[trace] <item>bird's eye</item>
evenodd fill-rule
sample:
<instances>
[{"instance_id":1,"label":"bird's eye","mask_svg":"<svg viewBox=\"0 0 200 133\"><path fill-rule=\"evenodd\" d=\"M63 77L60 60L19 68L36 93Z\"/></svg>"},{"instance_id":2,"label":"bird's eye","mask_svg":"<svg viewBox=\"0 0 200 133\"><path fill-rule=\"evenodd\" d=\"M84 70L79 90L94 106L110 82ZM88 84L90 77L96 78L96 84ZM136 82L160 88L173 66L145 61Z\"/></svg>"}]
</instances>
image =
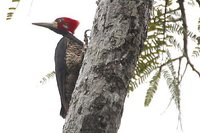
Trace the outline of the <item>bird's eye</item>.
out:
<instances>
[{"instance_id":1,"label":"bird's eye","mask_svg":"<svg viewBox=\"0 0 200 133\"><path fill-rule=\"evenodd\" d=\"M56 22L61 23L62 21L63 20L59 18L55 20Z\"/></svg>"}]
</instances>

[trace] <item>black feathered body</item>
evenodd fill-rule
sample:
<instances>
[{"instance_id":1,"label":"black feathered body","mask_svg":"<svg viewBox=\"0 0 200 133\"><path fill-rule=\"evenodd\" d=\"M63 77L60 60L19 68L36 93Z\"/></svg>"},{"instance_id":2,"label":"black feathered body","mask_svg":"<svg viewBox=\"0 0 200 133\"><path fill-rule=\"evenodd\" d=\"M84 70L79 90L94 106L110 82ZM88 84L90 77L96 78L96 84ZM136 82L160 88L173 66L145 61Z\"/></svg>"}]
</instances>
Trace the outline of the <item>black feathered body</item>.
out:
<instances>
[{"instance_id":1,"label":"black feathered body","mask_svg":"<svg viewBox=\"0 0 200 133\"><path fill-rule=\"evenodd\" d=\"M55 52L55 68L57 84L59 91L61 102L61 107L60 114L64 119L66 115L68 110L72 94L73 90L74 90L75 86L79 73L79 71L81 67L84 54L84 50L83 43L75 37L73 35L71 36L65 37L65 36L61 39L57 45Z\"/></svg>"}]
</instances>

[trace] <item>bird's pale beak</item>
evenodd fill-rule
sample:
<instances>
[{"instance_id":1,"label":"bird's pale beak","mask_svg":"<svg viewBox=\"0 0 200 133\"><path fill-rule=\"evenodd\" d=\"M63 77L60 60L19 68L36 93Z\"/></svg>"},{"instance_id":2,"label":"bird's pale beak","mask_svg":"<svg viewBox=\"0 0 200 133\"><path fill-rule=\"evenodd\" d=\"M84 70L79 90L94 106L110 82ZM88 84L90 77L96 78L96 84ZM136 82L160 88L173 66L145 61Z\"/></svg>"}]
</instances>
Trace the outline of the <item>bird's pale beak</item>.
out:
<instances>
[{"instance_id":1,"label":"bird's pale beak","mask_svg":"<svg viewBox=\"0 0 200 133\"><path fill-rule=\"evenodd\" d=\"M31 23L34 25L44 27L49 29L57 33L62 35L69 34L71 34L66 31L60 30L58 27L58 22L54 21L53 23Z\"/></svg>"},{"instance_id":2,"label":"bird's pale beak","mask_svg":"<svg viewBox=\"0 0 200 133\"><path fill-rule=\"evenodd\" d=\"M51 29L57 29L57 22L52 22L54 23L31 23L34 25L43 27Z\"/></svg>"}]
</instances>

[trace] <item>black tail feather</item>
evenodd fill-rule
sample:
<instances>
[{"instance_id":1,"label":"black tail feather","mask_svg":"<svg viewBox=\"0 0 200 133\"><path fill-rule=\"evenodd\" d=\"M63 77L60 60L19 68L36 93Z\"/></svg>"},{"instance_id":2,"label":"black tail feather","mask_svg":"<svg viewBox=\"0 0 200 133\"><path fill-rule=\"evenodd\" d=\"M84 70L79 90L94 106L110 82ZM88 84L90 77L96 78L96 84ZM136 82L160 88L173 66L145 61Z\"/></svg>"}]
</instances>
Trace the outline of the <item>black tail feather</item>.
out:
<instances>
[{"instance_id":1,"label":"black tail feather","mask_svg":"<svg viewBox=\"0 0 200 133\"><path fill-rule=\"evenodd\" d=\"M63 105L62 104L60 111L60 115L64 120L66 116L67 115L67 111L65 109Z\"/></svg>"}]
</instances>

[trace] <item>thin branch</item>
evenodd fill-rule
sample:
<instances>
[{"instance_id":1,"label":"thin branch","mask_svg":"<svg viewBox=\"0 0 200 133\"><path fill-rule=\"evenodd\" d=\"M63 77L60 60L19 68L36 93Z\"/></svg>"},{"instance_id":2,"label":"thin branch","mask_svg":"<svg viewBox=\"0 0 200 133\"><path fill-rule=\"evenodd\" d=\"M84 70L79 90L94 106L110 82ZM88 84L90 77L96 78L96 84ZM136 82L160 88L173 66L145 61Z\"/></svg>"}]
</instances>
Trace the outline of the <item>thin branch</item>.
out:
<instances>
[{"instance_id":1,"label":"thin branch","mask_svg":"<svg viewBox=\"0 0 200 133\"><path fill-rule=\"evenodd\" d=\"M184 4L184 0L178 0L178 1L180 8L182 16L183 26L184 30L183 31L183 35L184 49L184 55L186 58L188 63L194 72L196 72L200 78L200 73L194 66L191 62L188 55L188 47L187 49L188 42L188 38L187 34L188 30L186 18L185 9Z\"/></svg>"},{"instance_id":2,"label":"thin branch","mask_svg":"<svg viewBox=\"0 0 200 133\"><path fill-rule=\"evenodd\" d=\"M179 123L178 122L177 129L178 129L179 124L180 126L182 132L183 130L182 121L181 112L179 110L178 121Z\"/></svg>"},{"instance_id":3,"label":"thin branch","mask_svg":"<svg viewBox=\"0 0 200 133\"><path fill-rule=\"evenodd\" d=\"M188 64L189 64L193 71L197 73L200 78L200 73L194 66L191 62L192 61L188 60Z\"/></svg>"},{"instance_id":4,"label":"thin branch","mask_svg":"<svg viewBox=\"0 0 200 133\"><path fill-rule=\"evenodd\" d=\"M173 59L171 59L164 63L160 66L159 67L159 68L164 66L177 60L179 60L183 58L185 56L181 56Z\"/></svg>"},{"instance_id":5,"label":"thin branch","mask_svg":"<svg viewBox=\"0 0 200 133\"><path fill-rule=\"evenodd\" d=\"M188 64L187 62L183 73L180 79L180 84L185 74L187 69Z\"/></svg>"},{"instance_id":6,"label":"thin branch","mask_svg":"<svg viewBox=\"0 0 200 133\"><path fill-rule=\"evenodd\" d=\"M177 75L178 80L178 84L180 84L180 80L178 79L180 79L180 75L181 65L182 58L180 59L179 59L178 72L178 77Z\"/></svg>"},{"instance_id":7,"label":"thin branch","mask_svg":"<svg viewBox=\"0 0 200 133\"><path fill-rule=\"evenodd\" d=\"M180 8L182 17L183 25L182 23L183 27L184 30L183 31L183 36L184 50L184 54L187 58L188 56L188 51L187 47L188 43L188 35L187 37L188 28L186 18L185 9L184 4L184 0L178 0L178 1Z\"/></svg>"},{"instance_id":8,"label":"thin branch","mask_svg":"<svg viewBox=\"0 0 200 133\"><path fill-rule=\"evenodd\" d=\"M166 0L165 2L164 15L163 29L163 37L164 35L163 40L165 39L166 27L166 17L167 7L168 1Z\"/></svg>"},{"instance_id":9,"label":"thin branch","mask_svg":"<svg viewBox=\"0 0 200 133\"><path fill-rule=\"evenodd\" d=\"M166 11L166 14L169 14L180 10L179 6L178 8L174 9L175 10Z\"/></svg>"}]
</instances>

